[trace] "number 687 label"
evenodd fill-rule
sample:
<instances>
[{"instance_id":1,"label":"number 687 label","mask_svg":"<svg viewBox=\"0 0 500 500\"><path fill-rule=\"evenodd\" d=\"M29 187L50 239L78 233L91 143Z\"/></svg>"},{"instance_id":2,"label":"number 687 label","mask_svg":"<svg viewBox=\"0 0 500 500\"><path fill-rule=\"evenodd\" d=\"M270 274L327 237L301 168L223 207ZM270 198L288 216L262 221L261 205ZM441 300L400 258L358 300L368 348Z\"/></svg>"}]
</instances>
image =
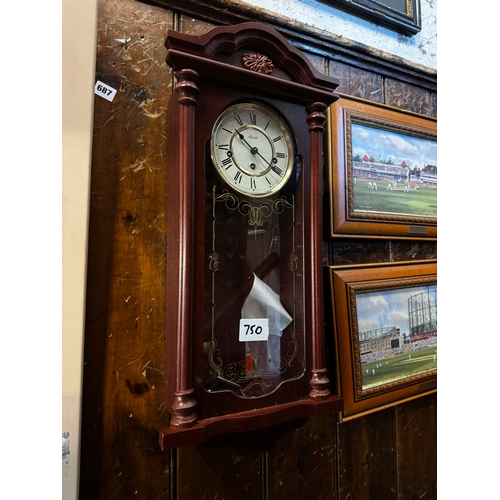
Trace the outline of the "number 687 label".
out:
<instances>
[{"instance_id":1,"label":"number 687 label","mask_svg":"<svg viewBox=\"0 0 500 500\"><path fill-rule=\"evenodd\" d=\"M108 101L112 102L115 96L117 91L113 88L108 85L107 85L100 81L97 81L94 88L94 93L108 100Z\"/></svg>"},{"instance_id":2,"label":"number 687 label","mask_svg":"<svg viewBox=\"0 0 500 500\"><path fill-rule=\"evenodd\" d=\"M244 318L240 320L239 335L239 339L241 342L258 341L267 341L269 334L268 318Z\"/></svg>"}]
</instances>

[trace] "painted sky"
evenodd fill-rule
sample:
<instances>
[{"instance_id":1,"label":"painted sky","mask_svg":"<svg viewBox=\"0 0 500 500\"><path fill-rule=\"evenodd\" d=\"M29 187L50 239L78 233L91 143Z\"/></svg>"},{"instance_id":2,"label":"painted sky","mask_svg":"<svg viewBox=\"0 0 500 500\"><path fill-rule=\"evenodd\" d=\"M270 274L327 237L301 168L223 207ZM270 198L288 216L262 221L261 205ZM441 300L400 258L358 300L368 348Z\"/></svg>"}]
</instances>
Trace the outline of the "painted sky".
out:
<instances>
[{"instance_id":1,"label":"painted sky","mask_svg":"<svg viewBox=\"0 0 500 500\"><path fill-rule=\"evenodd\" d=\"M356 294L356 302L358 321L358 331L363 332L379 328L395 326L400 329L401 333L409 333L408 310L408 297L427 290L437 290L437 285L427 286L388 290Z\"/></svg>"},{"instance_id":2,"label":"painted sky","mask_svg":"<svg viewBox=\"0 0 500 500\"><path fill-rule=\"evenodd\" d=\"M417 167L422 168L426 165L432 165L437 166L437 142L388 131L374 128L354 123L352 125L352 148L353 156L359 154L362 158L366 153L369 157L373 156L377 160L382 160L387 161L390 157L395 165L400 165L404 159L408 165L413 168Z\"/></svg>"}]
</instances>

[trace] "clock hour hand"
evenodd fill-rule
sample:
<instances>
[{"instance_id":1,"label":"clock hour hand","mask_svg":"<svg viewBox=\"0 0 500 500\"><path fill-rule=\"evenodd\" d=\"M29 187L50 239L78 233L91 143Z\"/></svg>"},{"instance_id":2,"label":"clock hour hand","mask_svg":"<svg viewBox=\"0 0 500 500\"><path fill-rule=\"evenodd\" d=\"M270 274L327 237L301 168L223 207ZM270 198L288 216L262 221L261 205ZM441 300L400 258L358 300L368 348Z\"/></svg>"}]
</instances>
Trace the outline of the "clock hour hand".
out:
<instances>
[{"instance_id":1,"label":"clock hour hand","mask_svg":"<svg viewBox=\"0 0 500 500\"><path fill-rule=\"evenodd\" d=\"M250 152L253 154L259 153L258 152L258 148L254 147L251 146L245 138L243 134L236 129L237 130L235 130L241 140L250 148Z\"/></svg>"},{"instance_id":2,"label":"clock hour hand","mask_svg":"<svg viewBox=\"0 0 500 500\"><path fill-rule=\"evenodd\" d=\"M235 130L239 137L250 149L251 154L254 155L256 154L262 158L266 164L270 165L272 163L265 158L260 154L257 147L252 147L245 138L243 134L236 129Z\"/></svg>"}]
</instances>

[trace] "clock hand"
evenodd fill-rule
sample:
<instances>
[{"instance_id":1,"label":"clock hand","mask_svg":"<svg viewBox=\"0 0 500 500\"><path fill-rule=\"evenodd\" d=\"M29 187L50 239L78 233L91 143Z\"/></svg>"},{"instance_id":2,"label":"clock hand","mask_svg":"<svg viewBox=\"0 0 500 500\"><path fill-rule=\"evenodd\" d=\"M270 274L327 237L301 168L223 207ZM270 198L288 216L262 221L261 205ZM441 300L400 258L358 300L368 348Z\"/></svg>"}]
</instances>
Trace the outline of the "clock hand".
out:
<instances>
[{"instance_id":1,"label":"clock hand","mask_svg":"<svg viewBox=\"0 0 500 500\"><path fill-rule=\"evenodd\" d=\"M240 133L236 128L235 130L241 140L250 148L250 152L253 154L259 153L258 152L258 148L254 147L251 146L245 138L242 133Z\"/></svg>"},{"instance_id":2,"label":"clock hand","mask_svg":"<svg viewBox=\"0 0 500 500\"><path fill-rule=\"evenodd\" d=\"M239 137L250 149L251 154L255 155L256 154L259 156L269 165L272 163L270 162L260 154L257 147L252 147L245 138L242 133L240 133L236 128L235 130Z\"/></svg>"}]
</instances>

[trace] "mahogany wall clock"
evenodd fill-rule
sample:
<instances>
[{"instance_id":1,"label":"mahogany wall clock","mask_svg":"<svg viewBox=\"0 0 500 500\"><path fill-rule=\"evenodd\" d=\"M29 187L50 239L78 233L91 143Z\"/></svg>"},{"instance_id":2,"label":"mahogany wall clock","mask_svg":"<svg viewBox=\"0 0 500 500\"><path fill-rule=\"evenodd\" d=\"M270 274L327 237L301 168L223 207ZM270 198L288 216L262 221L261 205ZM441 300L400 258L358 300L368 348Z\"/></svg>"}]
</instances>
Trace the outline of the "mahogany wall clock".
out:
<instances>
[{"instance_id":1,"label":"mahogany wall clock","mask_svg":"<svg viewBox=\"0 0 500 500\"><path fill-rule=\"evenodd\" d=\"M202 36L189 36L170 30L166 36L167 64L174 69L175 87L169 103L167 205L168 221L167 250L166 403L171 418L168 426L160 429L160 443L163 449L204 441L220 434L261 429L292 419L340 411L343 400L331 392L324 361L321 242L322 238L322 197L323 135L327 107L339 97L334 92L339 82L318 73L305 56L273 28L251 22L229 27L219 27Z\"/></svg>"}]
</instances>

